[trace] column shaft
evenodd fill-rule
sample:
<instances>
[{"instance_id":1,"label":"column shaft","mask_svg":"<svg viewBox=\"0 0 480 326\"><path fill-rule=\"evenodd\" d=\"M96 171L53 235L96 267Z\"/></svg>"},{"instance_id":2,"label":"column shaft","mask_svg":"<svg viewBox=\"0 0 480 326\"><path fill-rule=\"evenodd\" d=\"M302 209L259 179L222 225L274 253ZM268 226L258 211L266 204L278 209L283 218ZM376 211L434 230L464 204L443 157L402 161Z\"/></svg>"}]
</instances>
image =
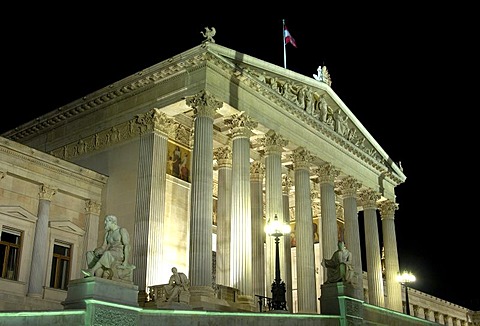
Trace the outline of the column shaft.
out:
<instances>
[{"instance_id":1,"label":"column shaft","mask_svg":"<svg viewBox=\"0 0 480 326\"><path fill-rule=\"evenodd\" d=\"M382 225L383 240L385 251L385 267L386 289L387 296L386 299L386 307L392 310L402 312L402 303L401 284L397 281L396 276L400 273L398 257L396 236L394 218L394 212L397 208L397 205L391 201L385 201L379 205L381 217Z\"/></svg>"},{"instance_id":2,"label":"column shaft","mask_svg":"<svg viewBox=\"0 0 480 326\"><path fill-rule=\"evenodd\" d=\"M312 213L310 191L310 185L309 170L303 167L295 169L295 219L296 225L295 229L296 245L296 257L298 313L317 313L316 285L315 278L315 263L313 239L313 232Z\"/></svg>"},{"instance_id":3,"label":"column shaft","mask_svg":"<svg viewBox=\"0 0 480 326\"><path fill-rule=\"evenodd\" d=\"M266 212L266 222L273 219L276 214L279 221L284 221L283 212L282 186L281 163L281 152L277 151L269 151L265 158L265 190ZM275 255L276 249L274 237L270 236L267 236L266 241L266 250L267 288L268 288L275 278ZM281 237L279 251L281 263L285 260L285 249L283 243L285 241L285 237ZM281 277L285 275L286 268L285 264L280 264L280 271ZM271 294L271 289L267 289L267 294Z\"/></svg>"},{"instance_id":4,"label":"column shaft","mask_svg":"<svg viewBox=\"0 0 480 326\"><path fill-rule=\"evenodd\" d=\"M293 313L293 297L292 293L293 289L292 270L291 240L291 233L284 235L284 245L285 259L283 264L285 265L285 273L283 277L285 281L286 287L286 292L287 310ZM289 187L284 181L283 188L283 207L284 223L290 225L289 202ZM287 180L287 184L289 183Z\"/></svg>"},{"instance_id":5,"label":"column shaft","mask_svg":"<svg viewBox=\"0 0 480 326\"><path fill-rule=\"evenodd\" d=\"M213 119L208 116L197 116L195 120L195 127L192 174L191 209L190 232L190 250L189 254L190 268L190 279L192 287L212 287L212 235L211 231L212 227L213 203Z\"/></svg>"},{"instance_id":6,"label":"column shaft","mask_svg":"<svg viewBox=\"0 0 480 326\"><path fill-rule=\"evenodd\" d=\"M34 243L32 257L32 261L30 271L30 276L28 286L28 296L43 298L43 290L45 279L47 261L44 257L48 257L48 249L49 245L48 232L49 215L51 200L56 191L48 186L42 185L39 193L38 218L36 223Z\"/></svg>"},{"instance_id":7,"label":"column shaft","mask_svg":"<svg viewBox=\"0 0 480 326\"><path fill-rule=\"evenodd\" d=\"M336 214L336 210L334 186L335 179L339 173L331 164L324 164L317 171L319 178L321 199L320 200L321 204L322 238L322 252L324 257L331 257L337 249L338 240L338 230ZM324 279L327 280L326 269L324 269Z\"/></svg>"},{"instance_id":8,"label":"column shaft","mask_svg":"<svg viewBox=\"0 0 480 326\"><path fill-rule=\"evenodd\" d=\"M321 210L322 232L322 244L324 257L331 257L336 250L338 241L338 230L336 216L335 196L334 189L334 185L328 182L323 182L320 184L321 200Z\"/></svg>"},{"instance_id":9,"label":"column shaft","mask_svg":"<svg viewBox=\"0 0 480 326\"><path fill-rule=\"evenodd\" d=\"M254 161L251 166L251 195L252 217L252 267L253 287L254 295L259 295L266 296L265 287L265 261L264 246L265 240L263 209L263 186L264 168L260 161Z\"/></svg>"},{"instance_id":10,"label":"column shaft","mask_svg":"<svg viewBox=\"0 0 480 326\"><path fill-rule=\"evenodd\" d=\"M213 281L212 266L212 227L213 205L213 119L217 108L223 107L223 102L217 100L205 90L186 98L186 104L194 108L195 112L194 129L194 139L192 169L191 198L190 235L189 261L190 283L190 304L203 307L203 298L212 298L214 294L212 285Z\"/></svg>"},{"instance_id":11,"label":"column shaft","mask_svg":"<svg viewBox=\"0 0 480 326\"><path fill-rule=\"evenodd\" d=\"M98 231L100 208L100 204L95 202L91 200L86 200L86 227L84 239L84 244L82 254L81 261L83 268L88 268L87 264L86 255L87 251L92 251L98 247Z\"/></svg>"},{"instance_id":12,"label":"column shaft","mask_svg":"<svg viewBox=\"0 0 480 326\"><path fill-rule=\"evenodd\" d=\"M362 194L362 198L364 210L365 239L368 286L369 303L380 307L384 307L384 296L380 248L376 208L376 201L379 197L376 193L369 191Z\"/></svg>"},{"instance_id":13,"label":"column shaft","mask_svg":"<svg viewBox=\"0 0 480 326\"><path fill-rule=\"evenodd\" d=\"M369 300L370 304L382 307L384 306L383 281L381 270L381 258L380 253L378 229L376 211L372 209L366 209L364 212L365 234L366 244L367 274L368 278Z\"/></svg>"},{"instance_id":14,"label":"column shaft","mask_svg":"<svg viewBox=\"0 0 480 326\"><path fill-rule=\"evenodd\" d=\"M347 178L342 181L342 183L344 214L345 228L345 236L344 238L347 249L349 249L352 254L353 264L356 276L353 282L356 289L356 298L363 300L363 277L360 236L358 216L357 205L356 192L360 185L352 178Z\"/></svg>"},{"instance_id":15,"label":"column shaft","mask_svg":"<svg viewBox=\"0 0 480 326\"><path fill-rule=\"evenodd\" d=\"M225 148L220 151L215 152L214 154L217 158L218 166L218 185L217 208L217 229L216 274L216 283L221 285L230 286L230 249L231 227L231 208L232 190L231 185L232 179L231 148Z\"/></svg>"},{"instance_id":16,"label":"column shaft","mask_svg":"<svg viewBox=\"0 0 480 326\"><path fill-rule=\"evenodd\" d=\"M252 238L250 190L250 177L249 173L250 169L250 145L249 138L244 137L243 134L233 139L232 168L232 206L231 227L232 231L231 244L231 282L232 286L240 290L240 294L253 298L252 267Z\"/></svg>"}]
</instances>

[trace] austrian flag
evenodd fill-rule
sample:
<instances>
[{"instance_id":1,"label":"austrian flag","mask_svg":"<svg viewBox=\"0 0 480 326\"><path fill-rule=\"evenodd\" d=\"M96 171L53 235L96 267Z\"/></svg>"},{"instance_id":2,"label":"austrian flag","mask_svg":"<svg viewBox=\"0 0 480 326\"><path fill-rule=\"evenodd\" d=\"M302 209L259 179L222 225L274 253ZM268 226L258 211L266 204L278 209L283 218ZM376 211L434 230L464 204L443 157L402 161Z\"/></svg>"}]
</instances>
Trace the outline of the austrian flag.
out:
<instances>
[{"instance_id":1,"label":"austrian flag","mask_svg":"<svg viewBox=\"0 0 480 326\"><path fill-rule=\"evenodd\" d=\"M295 48L297 47L294 39L289 32L286 26L284 26L284 40L285 44L291 43Z\"/></svg>"}]
</instances>

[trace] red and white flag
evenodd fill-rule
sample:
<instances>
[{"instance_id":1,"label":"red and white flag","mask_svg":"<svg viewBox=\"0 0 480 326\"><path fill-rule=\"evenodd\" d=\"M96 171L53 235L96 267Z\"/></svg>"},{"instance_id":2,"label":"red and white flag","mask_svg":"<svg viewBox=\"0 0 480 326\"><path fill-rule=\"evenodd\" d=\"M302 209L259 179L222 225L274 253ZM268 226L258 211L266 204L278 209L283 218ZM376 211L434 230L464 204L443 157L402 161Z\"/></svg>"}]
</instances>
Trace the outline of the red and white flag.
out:
<instances>
[{"instance_id":1,"label":"red and white flag","mask_svg":"<svg viewBox=\"0 0 480 326\"><path fill-rule=\"evenodd\" d=\"M284 38L285 44L291 43L295 48L297 47L294 39L289 32L286 26L284 26Z\"/></svg>"}]
</instances>

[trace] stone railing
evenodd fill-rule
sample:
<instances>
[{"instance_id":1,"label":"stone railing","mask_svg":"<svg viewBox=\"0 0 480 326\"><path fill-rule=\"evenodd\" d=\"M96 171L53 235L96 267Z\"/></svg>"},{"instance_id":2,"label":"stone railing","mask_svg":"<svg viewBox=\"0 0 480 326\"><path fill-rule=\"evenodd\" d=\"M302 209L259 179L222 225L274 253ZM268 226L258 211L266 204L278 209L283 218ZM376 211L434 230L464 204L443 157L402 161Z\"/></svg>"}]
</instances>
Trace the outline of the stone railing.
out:
<instances>
[{"instance_id":1,"label":"stone railing","mask_svg":"<svg viewBox=\"0 0 480 326\"><path fill-rule=\"evenodd\" d=\"M213 286L215 298L222 299L228 302L236 302L237 300L239 290L234 288L218 284L214 284ZM148 288L148 301L157 303L160 302L165 302L167 301L165 289L166 284L162 284L158 285L153 285ZM182 294L180 294L179 302L183 301L182 300Z\"/></svg>"}]
</instances>

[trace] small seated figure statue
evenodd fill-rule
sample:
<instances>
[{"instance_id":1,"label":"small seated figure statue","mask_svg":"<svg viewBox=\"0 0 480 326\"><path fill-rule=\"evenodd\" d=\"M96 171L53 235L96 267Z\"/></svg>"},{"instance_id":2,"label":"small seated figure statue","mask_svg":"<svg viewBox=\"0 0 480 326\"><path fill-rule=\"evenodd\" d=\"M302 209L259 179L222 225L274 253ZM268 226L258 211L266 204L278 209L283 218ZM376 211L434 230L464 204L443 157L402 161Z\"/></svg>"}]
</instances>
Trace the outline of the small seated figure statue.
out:
<instances>
[{"instance_id":1,"label":"small seated figure statue","mask_svg":"<svg viewBox=\"0 0 480 326\"><path fill-rule=\"evenodd\" d=\"M189 291L189 281L187 277L184 273L178 272L176 267L171 268L172 274L170 277L168 283L165 287L166 301L169 302L183 302L188 300L181 300L181 294Z\"/></svg>"},{"instance_id":2,"label":"small seated figure statue","mask_svg":"<svg viewBox=\"0 0 480 326\"><path fill-rule=\"evenodd\" d=\"M83 269L82 272L86 277L95 276L110 279L118 279L132 282L134 265L128 264L131 249L128 231L117 224L117 217L113 215L107 215L105 218L105 236L103 244L99 247L92 251L88 251L86 254L88 269Z\"/></svg>"},{"instance_id":3,"label":"small seated figure statue","mask_svg":"<svg viewBox=\"0 0 480 326\"><path fill-rule=\"evenodd\" d=\"M348 283L353 284L355 280L355 272L352 263L352 257L351 253L345 246L344 241L338 241L338 248L329 260L324 258L321 264L327 269L327 279L325 283L329 283L344 282Z\"/></svg>"}]
</instances>

